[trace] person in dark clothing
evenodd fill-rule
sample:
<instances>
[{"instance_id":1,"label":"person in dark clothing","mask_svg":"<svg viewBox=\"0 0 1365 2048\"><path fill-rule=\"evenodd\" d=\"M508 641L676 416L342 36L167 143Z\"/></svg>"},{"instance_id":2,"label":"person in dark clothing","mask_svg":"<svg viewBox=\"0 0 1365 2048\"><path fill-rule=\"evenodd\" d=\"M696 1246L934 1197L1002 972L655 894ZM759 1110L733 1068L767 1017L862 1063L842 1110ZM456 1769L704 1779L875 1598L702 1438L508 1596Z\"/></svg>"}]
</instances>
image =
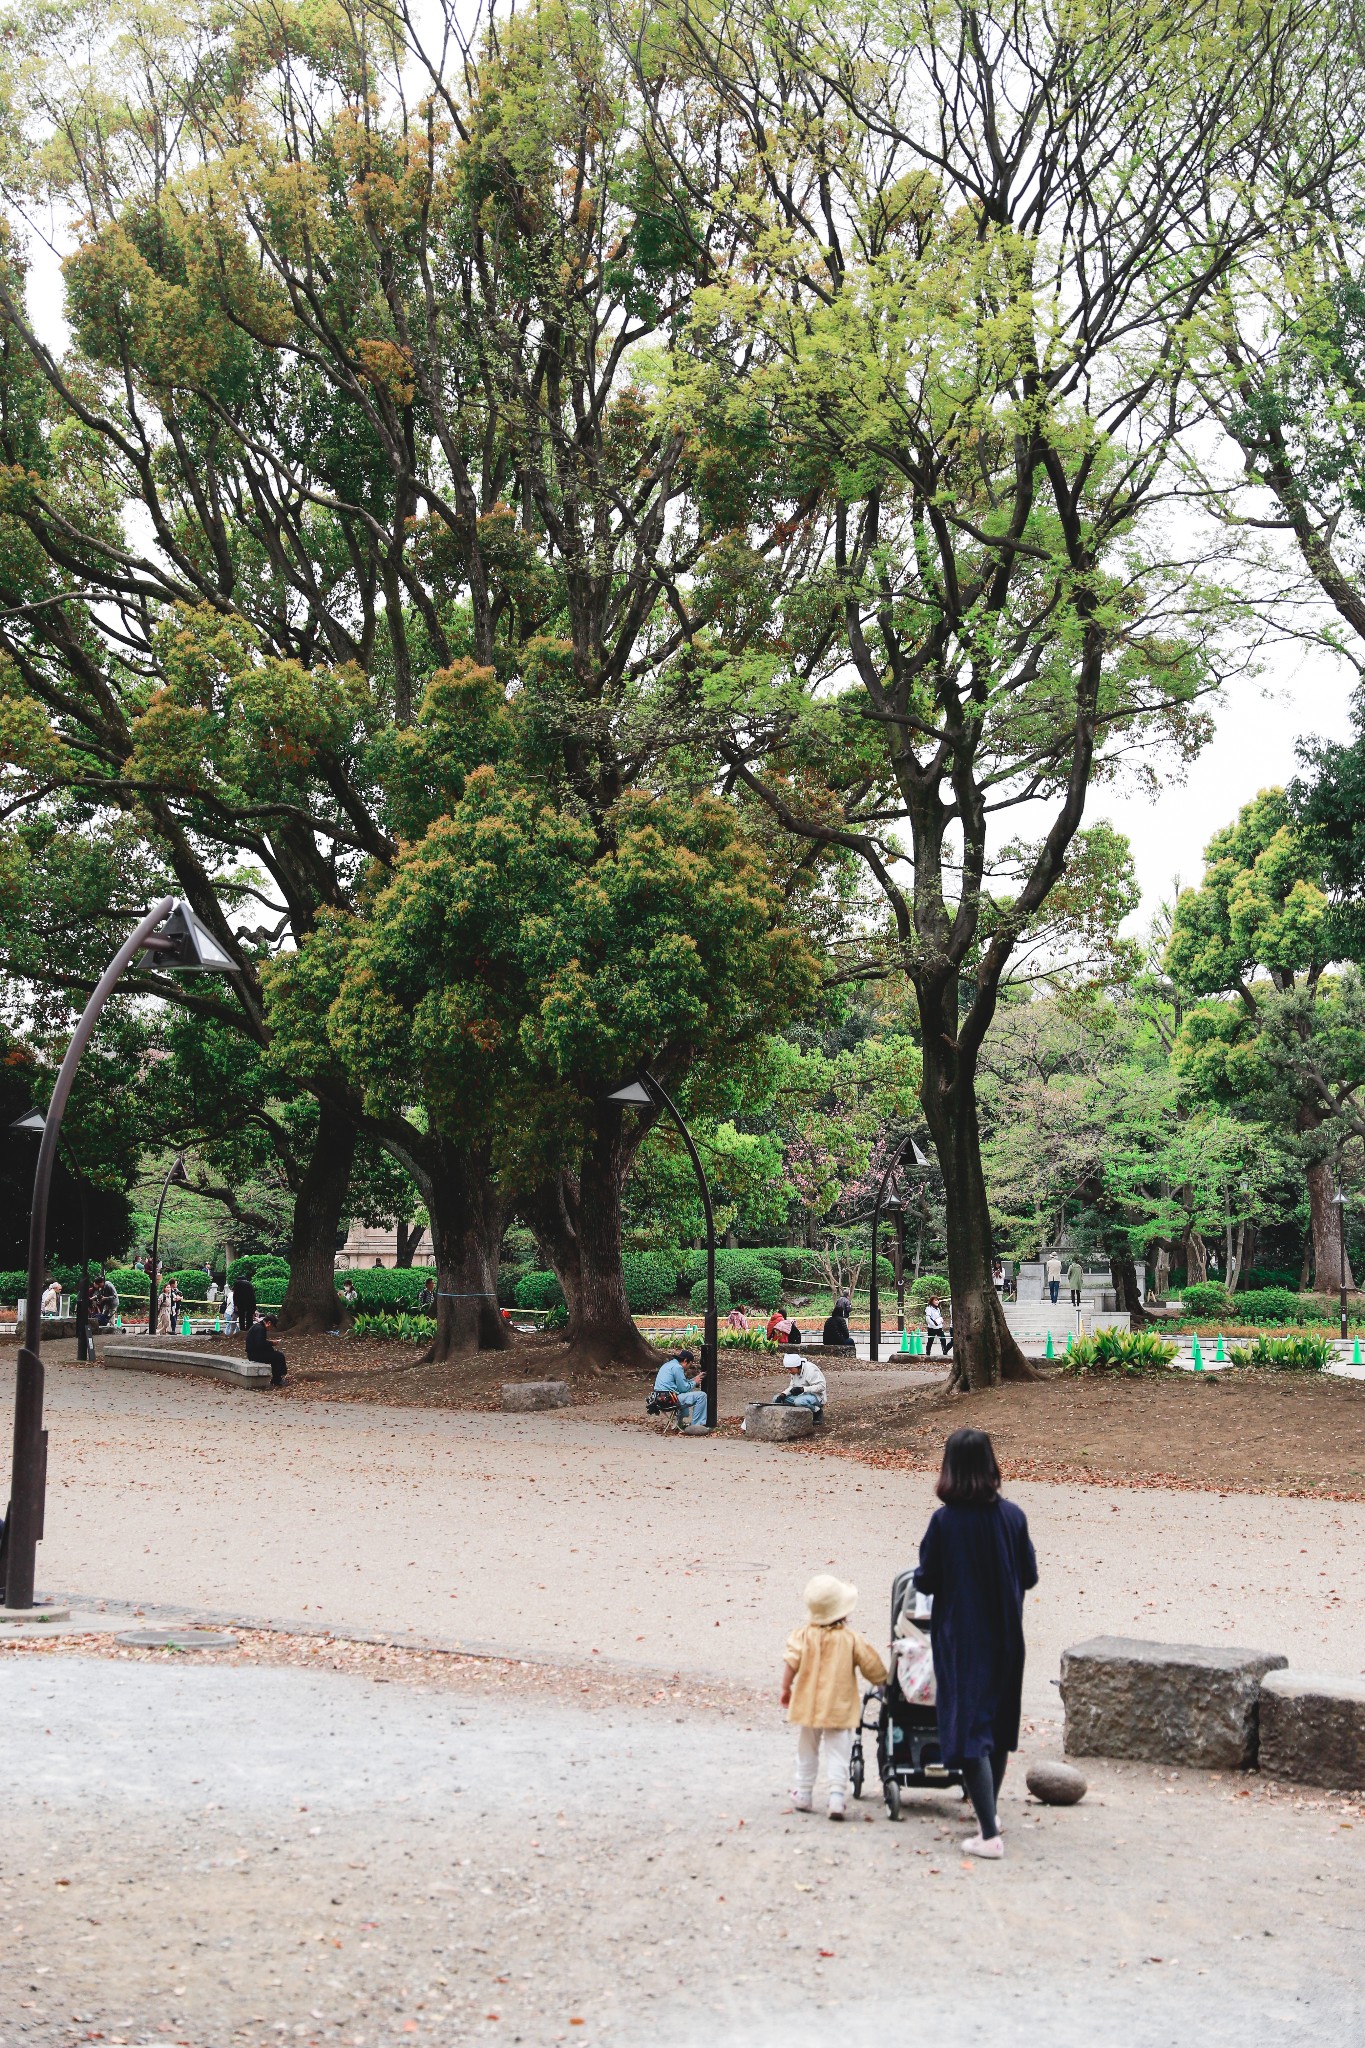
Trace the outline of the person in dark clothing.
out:
<instances>
[{"instance_id":1,"label":"person in dark clothing","mask_svg":"<svg viewBox=\"0 0 1365 2048\"><path fill-rule=\"evenodd\" d=\"M825 1345L849 1345L854 1343L846 1317L848 1313L840 1300L834 1306L823 1327L822 1340Z\"/></svg>"},{"instance_id":2,"label":"person in dark clothing","mask_svg":"<svg viewBox=\"0 0 1365 2048\"><path fill-rule=\"evenodd\" d=\"M437 1314L437 1290L433 1279L429 1278L425 1280L417 1298L416 1311L420 1316L433 1317Z\"/></svg>"},{"instance_id":3,"label":"person in dark clothing","mask_svg":"<svg viewBox=\"0 0 1365 2048\"><path fill-rule=\"evenodd\" d=\"M246 1339L246 1356L250 1361L270 1364L273 1386L282 1385L287 1376L287 1364L284 1354L270 1341L275 1325L273 1318L263 1317L248 1328Z\"/></svg>"},{"instance_id":4,"label":"person in dark clothing","mask_svg":"<svg viewBox=\"0 0 1365 2048\"><path fill-rule=\"evenodd\" d=\"M248 1334L253 1327L257 1305L256 1289L249 1279L245 1278L232 1284L236 1318L241 1331Z\"/></svg>"},{"instance_id":5,"label":"person in dark clothing","mask_svg":"<svg viewBox=\"0 0 1365 2048\"><path fill-rule=\"evenodd\" d=\"M1037 1563L1023 1511L1000 1497L1000 1472L988 1434L961 1428L948 1437L936 1492L943 1504L933 1515L924 1536L913 1581L918 1590L933 1597L931 1632L940 1745L944 1763L960 1768L979 1824L979 1835L964 1842L964 1853L994 1859L1004 1855L995 1806L1009 1754L1018 1744L1025 1649L1022 1622L1024 1593L1038 1583Z\"/></svg>"}]
</instances>

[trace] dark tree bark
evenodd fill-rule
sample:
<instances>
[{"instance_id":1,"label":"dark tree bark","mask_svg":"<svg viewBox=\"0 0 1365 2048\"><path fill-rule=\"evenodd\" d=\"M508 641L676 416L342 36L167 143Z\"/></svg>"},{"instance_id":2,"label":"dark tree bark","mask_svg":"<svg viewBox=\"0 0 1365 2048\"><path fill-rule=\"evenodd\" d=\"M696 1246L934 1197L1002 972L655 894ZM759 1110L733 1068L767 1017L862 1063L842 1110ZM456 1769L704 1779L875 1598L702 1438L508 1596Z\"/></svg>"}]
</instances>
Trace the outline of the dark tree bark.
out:
<instances>
[{"instance_id":1,"label":"dark tree bark","mask_svg":"<svg viewBox=\"0 0 1365 2048\"><path fill-rule=\"evenodd\" d=\"M1314 1287L1321 1292L1335 1292L1343 1283L1351 1292L1356 1288L1348 1255L1343 1259L1341 1229L1342 1208L1333 1200L1334 1184L1330 1162L1321 1159L1308 1167L1306 1177L1310 1204L1311 1236Z\"/></svg>"},{"instance_id":2,"label":"dark tree bark","mask_svg":"<svg viewBox=\"0 0 1365 2048\"><path fill-rule=\"evenodd\" d=\"M953 1320L953 1384L964 1389L980 1389L1008 1379L1024 1380L1037 1378L1010 1331L992 1277L993 1241L981 1154L975 1087L976 1054L964 1052L955 1035L925 1028L921 1099L945 1183L947 1257Z\"/></svg>"},{"instance_id":3,"label":"dark tree bark","mask_svg":"<svg viewBox=\"0 0 1365 2048\"><path fill-rule=\"evenodd\" d=\"M438 1292L436 1336L425 1357L430 1363L473 1352L508 1349L513 1341L497 1307L496 1290L499 1250L508 1215L508 1202L494 1180L485 1148L464 1149L435 1138L423 1147L424 1158L403 1158L427 1203L435 1257Z\"/></svg>"},{"instance_id":4,"label":"dark tree bark","mask_svg":"<svg viewBox=\"0 0 1365 2048\"><path fill-rule=\"evenodd\" d=\"M410 1225L401 1218L396 1218L396 1246L395 1267L410 1270L418 1246L427 1226L425 1219L419 1219Z\"/></svg>"},{"instance_id":5,"label":"dark tree bark","mask_svg":"<svg viewBox=\"0 0 1365 2048\"><path fill-rule=\"evenodd\" d=\"M296 1189L291 1244L290 1277L280 1315L281 1333L308 1334L337 1329L349 1320L335 1286L336 1243L347 1194L358 1133L353 1123L333 1108L320 1106L317 1130L312 1149Z\"/></svg>"},{"instance_id":6,"label":"dark tree bark","mask_svg":"<svg viewBox=\"0 0 1365 2048\"><path fill-rule=\"evenodd\" d=\"M1129 1313L1133 1329L1147 1326L1148 1318L1137 1281L1135 1259L1129 1251L1110 1252L1109 1263L1118 1308Z\"/></svg>"},{"instance_id":7,"label":"dark tree bark","mask_svg":"<svg viewBox=\"0 0 1365 2048\"><path fill-rule=\"evenodd\" d=\"M629 1169L649 1120L606 1107L583 1147L577 1172L565 1169L541 1185L522 1205L527 1221L543 1246L563 1290L569 1313L565 1338L569 1361L592 1372L613 1365L655 1369L660 1356L637 1329L626 1299L621 1258L621 1211L623 1190Z\"/></svg>"}]
</instances>

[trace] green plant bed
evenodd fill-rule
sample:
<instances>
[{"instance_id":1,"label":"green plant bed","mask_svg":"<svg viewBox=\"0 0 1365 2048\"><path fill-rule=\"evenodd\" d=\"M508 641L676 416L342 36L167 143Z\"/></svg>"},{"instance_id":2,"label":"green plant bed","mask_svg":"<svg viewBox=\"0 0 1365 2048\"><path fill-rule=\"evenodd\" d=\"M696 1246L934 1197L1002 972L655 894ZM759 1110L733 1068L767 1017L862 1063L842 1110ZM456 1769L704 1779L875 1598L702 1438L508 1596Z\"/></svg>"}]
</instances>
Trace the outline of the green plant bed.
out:
<instances>
[{"instance_id":1,"label":"green plant bed","mask_svg":"<svg viewBox=\"0 0 1365 2048\"><path fill-rule=\"evenodd\" d=\"M360 1337L427 1345L436 1335L436 1322L434 1318L405 1313L385 1315L358 1314L353 1320L353 1334Z\"/></svg>"},{"instance_id":2,"label":"green plant bed","mask_svg":"<svg viewBox=\"0 0 1365 2048\"><path fill-rule=\"evenodd\" d=\"M738 1331L734 1330L721 1330L718 1334L718 1348L774 1355L779 1355L782 1347L767 1339L761 1330Z\"/></svg>"},{"instance_id":3,"label":"green plant bed","mask_svg":"<svg viewBox=\"0 0 1365 2048\"><path fill-rule=\"evenodd\" d=\"M1312 1332L1297 1331L1283 1336L1260 1335L1253 1346L1234 1348L1230 1355L1236 1366L1303 1372L1321 1372L1330 1361L1333 1351L1330 1339Z\"/></svg>"},{"instance_id":4,"label":"green plant bed","mask_svg":"<svg viewBox=\"0 0 1365 2048\"><path fill-rule=\"evenodd\" d=\"M1168 1368L1177 1354L1178 1347L1149 1332L1106 1329L1077 1341L1061 1360L1063 1368L1068 1373L1096 1372L1137 1373Z\"/></svg>"}]
</instances>

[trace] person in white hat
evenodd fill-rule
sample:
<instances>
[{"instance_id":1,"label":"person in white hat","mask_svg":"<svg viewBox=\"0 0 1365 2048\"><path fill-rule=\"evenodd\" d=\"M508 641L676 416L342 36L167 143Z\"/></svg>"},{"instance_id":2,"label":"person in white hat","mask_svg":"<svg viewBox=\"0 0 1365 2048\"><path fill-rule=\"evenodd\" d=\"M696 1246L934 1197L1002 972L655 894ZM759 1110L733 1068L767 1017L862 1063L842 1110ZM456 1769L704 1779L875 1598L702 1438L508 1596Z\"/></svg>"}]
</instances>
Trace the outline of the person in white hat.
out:
<instances>
[{"instance_id":1,"label":"person in white hat","mask_svg":"<svg viewBox=\"0 0 1365 2048\"><path fill-rule=\"evenodd\" d=\"M818 1420L823 1413L827 1398L827 1378L816 1363L798 1351L788 1351L784 1356L783 1364L788 1376L787 1386L775 1399L775 1405L794 1405L808 1407L814 1411Z\"/></svg>"},{"instance_id":2,"label":"person in white hat","mask_svg":"<svg viewBox=\"0 0 1365 2048\"><path fill-rule=\"evenodd\" d=\"M785 1648L780 1700L798 1734L796 1774L791 1803L797 1811L811 1811L814 1785L822 1755L829 1789L828 1818L844 1820L852 1739L862 1712L857 1673L874 1685L886 1683L887 1669L874 1647L847 1623L857 1597L857 1589L829 1574L819 1574L808 1583L804 1596L809 1620L791 1634Z\"/></svg>"}]
</instances>

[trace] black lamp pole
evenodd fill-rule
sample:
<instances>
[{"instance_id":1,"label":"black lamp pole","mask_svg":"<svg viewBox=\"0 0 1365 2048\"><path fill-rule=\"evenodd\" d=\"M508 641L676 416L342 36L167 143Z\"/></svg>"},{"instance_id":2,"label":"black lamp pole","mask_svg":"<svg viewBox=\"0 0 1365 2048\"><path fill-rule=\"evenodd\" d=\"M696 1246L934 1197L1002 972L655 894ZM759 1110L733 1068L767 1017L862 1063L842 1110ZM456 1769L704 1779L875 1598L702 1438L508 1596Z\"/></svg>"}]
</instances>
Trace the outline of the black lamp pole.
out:
<instances>
[{"instance_id":1,"label":"black lamp pole","mask_svg":"<svg viewBox=\"0 0 1365 2048\"><path fill-rule=\"evenodd\" d=\"M707 1427L714 1429L718 1423L718 1325L715 1294L715 1235L713 1206L704 1170L691 1133L676 1106L661 1083L642 1068L637 1080L611 1092L605 1100L629 1106L664 1108L681 1136L694 1170L702 1200L706 1226L706 1303L702 1352L703 1388L706 1399Z\"/></svg>"},{"instance_id":2,"label":"black lamp pole","mask_svg":"<svg viewBox=\"0 0 1365 2048\"><path fill-rule=\"evenodd\" d=\"M1338 1177L1338 1188L1333 1200L1339 1211L1339 1240L1340 1336L1344 1341L1348 1335L1345 1226L1346 1208L1346 1195Z\"/></svg>"},{"instance_id":3,"label":"black lamp pole","mask_svg":"<svg viewBox=\"0 0 1365 2048\"><path fill-rule=\"evenodd\" d=\"M94 1356L93 1346L90 1340L88 1311L89 1217L86 1180L69 1140L63 1137L62 1141L77 1189L81 1221L81 1282L76 1311L77 1337L77 1358L80 1363L89 1362ZM42 1137L46 1121L42 1112L34 1107L11 1124L10 1129Z\"/></svg>"},{"instance_id":4,"label":"black lamp pole","mask_svg":"<svg viewBox=\"0 0 1365 2048\"><path fill-rule=\"evenodd\" d=\"M877 1185L872 1214L872 1258L869 1291L869 1358L871 1363L878 1363L881 1338L880 1300L877 1266L880 1222L884 1206L890 1214L900 1210L900 1227L903 1232L903 1206L897 1197L894 1206L886 1201L887 1186L908 1149L914 1165L927 1166L929 1162L912 1137L907 1134L896 1147ZM903 1254L899 1262L899 1292L900 1328L904 1329L903 1290Z\"/></svg>"},{"instance_id":5,"label":"black lamp pole","mask_svg":"<svg viewBox=\"0 0 1365 2048\"><path fill-rule=\"evenodd\" d=\"M118 950L93 991L67 1048L46 1113L35 1174L30 1231L25 1339L17 1358L11 1485L3 1546L5 1609L12 1612L33 1608L37 1545L43 1534L48 1435L43 1426L44 1369L41 1360L41 1290L46 1263L45 1238L50 1189L63 1118L78 1066L109 997L133 959L144 950L160 955L160 964L175 971L234 972L236 965L185 904L167 896L152 908Z\"/></svg>"},{"instance_id":6,"label":"black lamp pole","mask_svg":"<svg viewBox=\"0 0 1365 2048\"><path fill-rule=\"evenodd\" d=\"M150 1263L148 1336L155 1334L158 1318L158 1260L159 1230L164 1203L171 1184L186 1185L188 1178L185 1169L183 1155L177 1155L164 1178L155 1213Z\"/></svg>"}]
</instances>

